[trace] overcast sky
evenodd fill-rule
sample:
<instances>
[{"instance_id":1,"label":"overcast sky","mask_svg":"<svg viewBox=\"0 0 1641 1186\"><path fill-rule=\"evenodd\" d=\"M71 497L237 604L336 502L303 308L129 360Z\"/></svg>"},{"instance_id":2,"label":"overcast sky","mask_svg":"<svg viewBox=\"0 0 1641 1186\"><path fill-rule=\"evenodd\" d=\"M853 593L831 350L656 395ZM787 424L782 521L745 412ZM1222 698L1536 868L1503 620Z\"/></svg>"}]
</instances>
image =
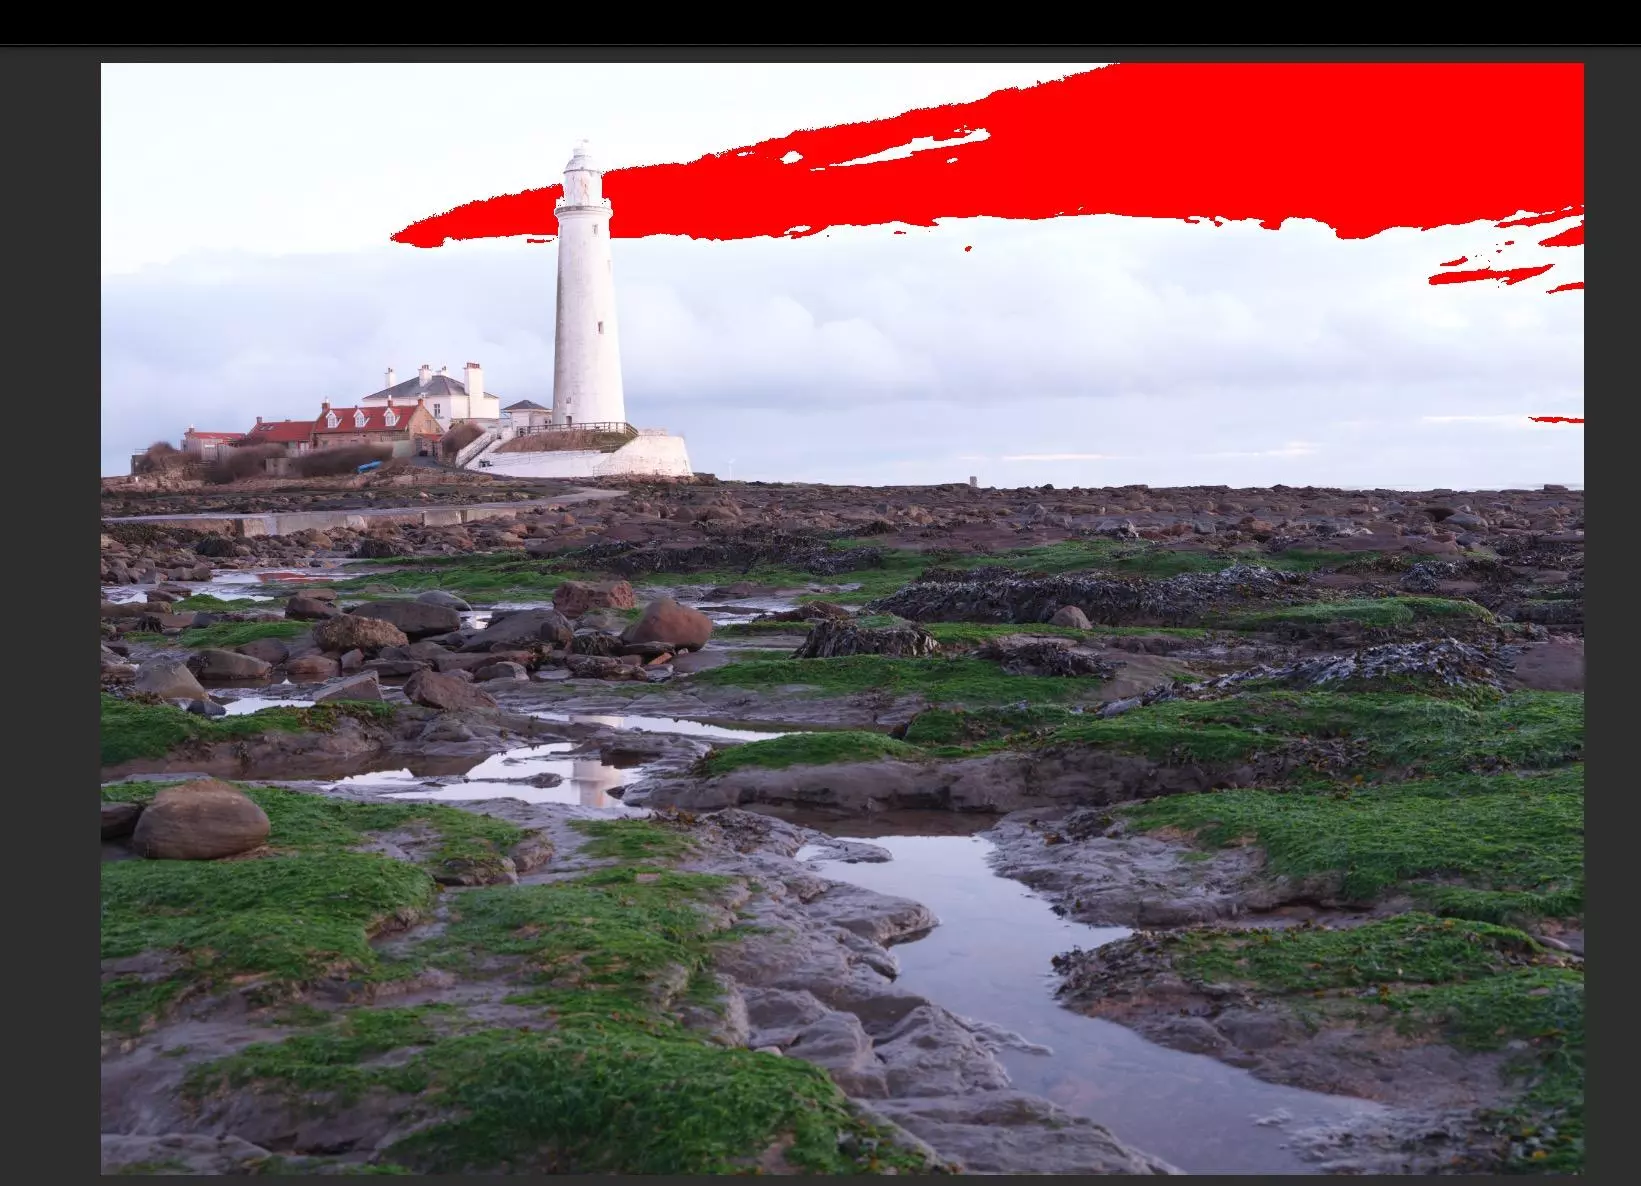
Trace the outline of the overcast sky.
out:
<instances>
[{"instance_id":1,"label":"overcast sky","mask_svg":"<svg viewBox=\"0 0 1641 1186\"><path fill-rule=\"evenodd\" d=\"M1101 216L1033 222L958 220L933 229L850 228L796 241L616 240L615 265L629 421L685 434L696 469L742 479L910 484L979 479L983 485L1233 484L1495 487L1583 481L1583 427L1531 424L1528 415L1583 415L1583 294L1544 295L1549 283L1428 285L1439 261L1491 253L1506 235L1485 224L1343 242L1317 223L1199 225ZM105 65L103 72L103 473L126 473L131 452L188 428L244 431L256 418L313 418L321 400L346 404L382 386L384 370L481 362L491 392L550 404L555 245L508 240L419 249L387 242L409 222L470 200L557 182L576 139L587 137L605 168L687 159L805 128L886 116L1082 70L1089 65L354 66L347 65ZM1580 250L1532 249L1528 239L1493 266L1556 262L1555 283L1582 278Z\"/></svg>"}]
</instances>

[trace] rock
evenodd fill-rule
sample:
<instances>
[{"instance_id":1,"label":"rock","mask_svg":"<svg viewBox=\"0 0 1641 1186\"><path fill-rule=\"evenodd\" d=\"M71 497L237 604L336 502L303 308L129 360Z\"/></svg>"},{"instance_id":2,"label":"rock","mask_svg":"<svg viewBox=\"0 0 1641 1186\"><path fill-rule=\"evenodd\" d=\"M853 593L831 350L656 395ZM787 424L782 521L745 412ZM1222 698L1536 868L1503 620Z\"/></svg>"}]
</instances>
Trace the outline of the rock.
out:
<instances>
[{"instance_id":1,"label":"rock","mask_svg":"<svg viewBox=\"0 0 1641 1186\"><path fill-rule=\"evenodd\" d=\"M341 611L332 603L308 596L296 595L289 598L285 607L285 616L290 619L299 620L321 620L336 616Z\"/></svg>"},{"instance_id":2,"label":"rock","mask_svg":"<svg viewBox=\"0 0 1641 1186\"><path fill-rule=\"evenodd\" d=\"M571 677L583 679L627 680L648 678L643 668L632 663L623 662L621 658L572 654L566 657L565 664Z\"/></svg>"},{"instance_id":3,"label":"rock","mask_svg":"<svg viewBox=\"0 0 1641 1186\"><path fill-rule=\"evenodd\" d=\"M278 665L284 663L289 655L289 649L285 641L277 638L262 638L231 648L239 654L252 657L270 665Z\"/></svg>"},{"instance_id":4,"label":"rock","mask_svg":"<svg viewBox=\"0 0 1641 1186\"><path fill-rule=\"evenodd\" d=\"M1026 676L1088 677L1107 680L1117 673L1119 664L1089 653L1075 650L1058 640L1045 640L1014 642L1004 639L993 639L977 650L977 657L998 661L1006 674Z\"/></svg>"},{"instance_id":5,"label":"rock","mask_svg":"<svg viewBox=\"0 0 1641 1186\"><path fill-rule=\"evenodd\" d=\"M213 648L206 648L195 653L188 660L188 668L201 680L220 681L233 681L266 679L271 669L271 664L264 660L239 652Z\"/></svg>"},{"instance_id":6,"label":"rock","mask_svg":"<svg viewBox=\"0 0 1641 1186\"><path fill-rule=\"evenodd\" d=\"M462 612L468 612L473 608L467 601L453 594L437 590L429 590L420 594L415 600L420 603L443 607Z\"/></svg>"},{"instance_id":7,"label":"rock","mask_svg":"<svg viewBox=\"0 0 1641 1186\"><path fill-rule=\"evenodd\" d=\"M397 602L385 601L368 603L349 610L348 615L363 618L373 618L391 623L404 633L407 639L417 639L446 634L461 628L460 614L454 608L419 601Z\"/></svg>"},{"instance_id":8,"label":"rock","mask_svg":"<svg viewBox=\"0 0 1641 1186\"><path fill-rule=\"evenodd\" d=\"M366 662L363 666L364 670L376 672L380 678L405 678L431 669L431 665L424 661L414 660L375 659Z\"/></svg>"},{"instance_id":9,"label":"rock","mask_svg":"<svg viewBox=\"0 0 1641 1186\"><path fill-rule=\"evenodd\" d=\"M293 682L316 682L333 678L339 673L339 666L337 661L324 655L312 654L289 659L285 665L286 676Z\"/></svg>"},{"instance_id":10,"label":"rock","mask_svg":"<svg viewBox=\"0 0 1641 1186\"><path fill-rule=\"evenodd\" d=\"M475 635L462 649L471 652L525 648L537 643L560 647L567 646L574 637L574 627L565 616L552 608L512 612L493 618L489 626Z\"/></svg>"},{"instance_id":11,"label":"rock","mask_svg":"<svg viewBox=\"0 0 1641 1186\"><path fill-rule=\"evenodd\" d=\"M503 680L528 680L528 673L522 665L511 661L503 661L473 669L473 676L476 681Z\"/></svg>"},{"instance_id":12,"label":"rock","mask_svg":"<svg viewBox=\"0 0 1641 1186\"><path fill-rule=\"evenodd\" d=\"M967 1172L984 1174L1131 1175L1176 1174L1181 1171L1118 1140L1108 1129L1088 1118L1067 1113L1047 1100L1005 1089L954 1096L939 1096L870 1101L868 1107L929 1144L940 1156L961 1166Z\"/></svg>"},{"instance_id":13,"label":"rock","mask_svg":"<svg viewBox=\"0 0 1641 1186\"><path fill-rule=\"evenodd\" d=\"M450 674L442 674L429 670L421 670L411 676L404 689L406 695L412 702L445 711L469 708L497 708L497 702L489 694Z\"/></svg>"},{"instance_id":14,"label":"rock","mask_svg":"<svg viewBox=\"0 0 1641 1186\"><path fill-rule=\"evenodd\" d=\"M236 855L258 847L268 839L271 822L261 808L236 788L214 779L202 779L163 789L139 816L132 837L132 849L139 855L148 859L207 860Z\"/></svg>"},{"instance_id":15,"label":"rock","mask_svg":"<svg viewBox=\"0 0 1641 1186\"><path fill-rule=\"evenodd\" d=\"M342 614L319 623L313 630L314 642L321 650L339 652L357 649L371 655L386 646L405 646L409 640L399 627L384 619L366 615Z\"/></svg>"},{"instance_id":16,"label":"rock","mask_svg":"<svg viewBox=\"0 0 1641 1186\"><path fill-rule=\"evenodd\" d=\"M554 608L569 618L577 618L590 609L635 609L637 604L633 589L627 581L589 582L566 580L556 588L553 595Z\"/></svg>"},{"instance_id":17,"label":"rock","mask_svg":"<svg viewBox=\"0 0 1641 1186\"><path fill-rule=\"evenodd\" d=\"M1063 606L1055 612L1049 621L1051 625L1089 631L1092 627L1087 617L1082 610L1075 606Z\"/></svg>"},{"instance_id":18,"label":"rock","mask_svg":"<svg viewBox=\"0 0 1641 1186\"><path fill-rule=\"evenodd\" d=\"M363 652L357 649L353 649L341 654L339 661L339 665L342 672L356 672L362 668L364 661Z\"/></svg>"},{"instance_id":19,"label":"rock","mask_svg":"<svg viewBox=\"0 0 1641 1186\"><path fill-rule=\"evenodd\" d=\"M315 703L342 700L367 701L381 701L383 696L377 672L367 671L343 679L322 689L313 698Z\"/></svg>"},{"instance_id":20,"label":"rock","mask_svg":"<svg viewBox=\"0 0 1641 1186\"><path fill-rule=\"evenodd\" d=\"M705 646L713 630L712 620L699 611L682 606L672 599L663 598L649 603L637 621L628 626L621 636L623 642L659 642L671 644L683 650L695 651Z\"/></svg>"},{"instance_id":21,"label":"rock","mask_svg":"<svg viewBox=\"0 0 1641 1186\"><path fill-rule=\"evenodd\" d=\"M166 699L205 699L206 693L184 658L156 657L139 665L133 690L151 693Z\"/></svg>"},{"instance_id":22,"label":"rock","mask_svg":"<svg viewBox=\"0 0 1641 1186\"><path fill-rule=\"evenodd\" d=\"M211 718L223 717L228 714L226 707L209 699L181 701L175 702L187 712Z\"/></svg>"},{"instance_id":23,"label":"rock","mask_svg":"<svg viewBox=\"0 0 1641 1186\"><path fill-rule=\"evenodd\" d=\"M121 838L131 834L142 811L142 805L128 802L101 803L101 840L108 840Z\"/></svg>"},{"instance_id":24,"label":"rock","mask_svg":"<svg viewBox=\"0 0 1641 1186\"><path fill-rule=\"evenodd\" d=\"M793 658L824 658L863 654L872 654L902 657L923 657L937 653L941 645L928 632L914 625L876 628L860 627L848 621L825 619L815 623L808 632L804 642L793 654Z\"/></svg>"}]
</instances>

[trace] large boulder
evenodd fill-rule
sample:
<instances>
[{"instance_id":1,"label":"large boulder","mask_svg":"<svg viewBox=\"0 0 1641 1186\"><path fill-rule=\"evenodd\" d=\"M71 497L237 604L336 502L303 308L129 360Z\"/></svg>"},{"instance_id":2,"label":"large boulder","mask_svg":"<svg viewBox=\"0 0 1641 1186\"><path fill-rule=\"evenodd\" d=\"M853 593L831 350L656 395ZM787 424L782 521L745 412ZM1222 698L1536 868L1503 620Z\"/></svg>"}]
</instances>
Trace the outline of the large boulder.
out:
<instances>
[{"instance_id":1,"label":"large boulder","mask_svg":"<svg viewBox=\"0 0 1641 1186\"><path fill-rule=\"evenodd\" d=\"M335 677L339 671L339 665L336 660L321 654L311 654L290 658L285 665L286 676L294 683L318 682Z\"/></svg>"},{"instance_id":2,"label":"large boulder","mask_svg":"<svg viewBox=\"0 0 1641 1186\"><path fill-rule=\"evenodd\" d=\"M403 688L411 702L444 711L472 708L497 708L497 702L493 697L453 674L443 674L429 670L421 670L412 675Z\"/></svg>"},{"instance_id":3,"label":"large boulder","mask_svg":"<svg viewBox=\"0 0 1641 1186\"><path fill-rule=\"evenodd\" d=\"M1067 627L1080 630L1092 630L1090 621L1080 608L1068 605L1062 607L1055 612L1049 620L1049 624L1060 627Z\"/></svg>"},{"instance_id":4,"label":"large boulder","mask_svg":"<svg viewBox=\"0 0 1641 1186\"><path fill-rule=\"evenodd\" d=\"M461 627L460 613L451 607L416 601L385 601L367 603L347 611L349 616L378 619L393 624L409 639L416 639L453 632Z\"/></svg>"},{"instance_id":5,"label":"large boulder","mask_svg":"<svg viewBox=\"0 0 1641 1186\"><path fill-rule=\"evenodd\" d=\"M494 618L486 629L477 633L462 649L468 651L489 651L499 649L526 649L537 642L559 647L567 646L574 636L574 627L564 615L554 609L533 609L507 613L504 617Z\"/></svg>"},{"instance_id":6,"label":"large boulder","mask_svg":"<svg viewBox=\"0 0 1641 1186\"><path fill-rule=\"evenodd\" d=\"M553 595L554 608L569 618L577 618L590 609L633 609L638 605L630 582L622 580L607 582L586 582L566 580L556 588Z\"/></svg>"},{"instance_id":7,"label":"large boulder","mask_svg":"<svg viewBox=\"0 0 1641 1186\"><path fill-rule=\"evenodd\" d=\"M314 702L318 703L341 700L352 700L381 701L383 696L378 673L372 670L342 679L324 688L314 696Z\"/></svg>"},{"instance_id":8,"label":"large boulder","mask_svg":"<svg viewBox=\"0 0 1641 1186\"><path fill-rule=\"evenodd\" d=\"M630 643L645 642L667 643L682 650L699 650L706 644L713 630L713 623L706 615L697 610L679 605L675 600L663 598L649 603L639 618L621 634L622 641Z\"/></svg>"},{"instance_id":9,"label":"large boulder","mask_svg":"<svg viewBox=\"0 0 1641 1186\"><path fill-rule=\"evenodd\" d=\"M314 643L323 650L342 653L356 648L370 655L388 646L403 646L409 643L405 633L392 622L373 616L349 614L342 614L319 623L313 630Z\"/></svg>"},{"instance_id":10,"label":"large boulder","mask_svg":"<svg viewBox=\"0 0 1641 1186\"><path fill-rule=\"evenodd\" d=\"M267 840L271 823L261 808L235 787L214 779L201 779L166 788L141 812L132 835L131 848L140 856L152 859L185 860L209 860L232 856L257 848Z\"/></svg>"},{"instance_id":11,"label":"large boulder","mask_svg":"<svg viewBox=\"0 0 1641 1186\"><path fill-rule=\"evenodd\" d=\"M438 590L430 590L420 594L415 600L419 603L445 607L462 612L470 611L472 607L467 601L453 594Z\"/></svg>"},{"instance_id":12,"label":"large boulder","mask_svg":"<svg viewBox=\"0 0 1641 1186\"><path fill-rule=\"evenodd\" d=\"M186 661L189 668L200 681L232 681L266 679L271 669L271 663L254 656L224 649L208 648L196 652Z\"/></svg>"},{"instance_id":13,"label":"large boulder","mask_svg":"<svg viewBox=\"0 0 1641 1186\"><path fill-rule=\"evenodd\" d=\"M205 699L206 693L185 659L173 657L157 657L140 664L133 686L135 691L151 693L165 699Z\"/></svg>"},{"instance_id":14,"label":"large boulder","mask_svg":"<svg viewBox=\"0 0 1641 1186\"><path fill-rule=\"evenodd\" d=\"M285 616L290 619L299 620L323 620L337 615L341 611L330 601L306 595L296 595L289 598L285 607Z\"/></svg>"},{"instance_id":15,"label":"large boulder","mask_svg":"<svg viewBox=\"0 0 1641 1186\"><path fill-rule=\"evenodd\" d=\"M284 640L276 638L262 638L231 648L240 654L260 660L271 665L283 664L290 654L290 649Z\"/></svg>"}]
</instances>

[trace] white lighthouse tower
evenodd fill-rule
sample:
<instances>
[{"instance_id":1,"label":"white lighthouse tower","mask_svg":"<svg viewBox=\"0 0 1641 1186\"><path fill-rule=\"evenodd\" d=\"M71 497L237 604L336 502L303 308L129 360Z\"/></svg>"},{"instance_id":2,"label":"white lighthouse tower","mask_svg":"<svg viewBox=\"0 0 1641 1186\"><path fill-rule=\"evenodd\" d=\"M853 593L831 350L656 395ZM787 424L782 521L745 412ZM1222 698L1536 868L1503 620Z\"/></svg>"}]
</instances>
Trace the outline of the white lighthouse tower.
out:
<instances>
[{"instance_id":1,"label":"white lighthouse tower","mask_svg":"<svg viewBox=\"0 0 1641 1186\"><path fill-rule=\"evenodd\" d=\"M610 201L602 196L602 171L592 161L586 141L579 142L564 173L563 196L555 205L559 233L552 421L559 425L627 422L618 344L609 229L612 212Z\"/></svg>"}]
</instances>

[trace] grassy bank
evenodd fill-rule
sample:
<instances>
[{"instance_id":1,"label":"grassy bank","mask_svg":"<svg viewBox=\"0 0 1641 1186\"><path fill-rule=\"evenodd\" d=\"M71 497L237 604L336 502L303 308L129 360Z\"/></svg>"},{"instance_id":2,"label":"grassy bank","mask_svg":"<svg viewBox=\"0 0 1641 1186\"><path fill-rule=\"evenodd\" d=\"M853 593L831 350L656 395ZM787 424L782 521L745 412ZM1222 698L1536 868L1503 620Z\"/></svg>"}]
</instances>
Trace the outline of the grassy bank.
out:
<instances>
[{"instance_id":1,"label":"grassy bank","mask_svg":"<svg viewBox=\"0 0 1641 1186\"><path fill-rule=\"evenodd\" d=\"M289 1036L192 1069L185 1091L197 1107L246 1092L283 1095L294 1105L340 1115L367 1097L401 1116L398 1139L372 1158L372 1172L677 1174L797 1172L836 1174L922 1171L922 1157L893 1144L853 1108L824 1072L808 1063L719 1044L682 1023L688 1009L712 1011L716 992L707 974L715 947L738 938L726 910L746 891L727 877L677 871L671 864L691 848L687 836L649 821L583 821L588 851L617 863L568 881L465 890L451 897L446 928L410 946L408 959L498 983L521 1020L506 1026L456 1005L346 1010L328 1019L312 1018Z\"/></svg>"},{"instance_id":2,"label":"grassy bank","mask_svg":"<svg viewBox=\"0 0 1641 1186\"><path fill-rule=\"evenodd\" d=\"M246 714L214 718L189 713L169 704L150 704L101 695L100 753L103 767L143 758L161 758L188 742L218 742L254 737L273 730L297 733L333 730L344 716L366 721L390 720L394 711L391 705L367 702L348 702L297 708L275 707Z\"/></svg>"},{"instance_id":3,"label":"grassy bank","mask_svg":"<svg viewBox=\"0 0 1641 1186\"><path fill-rule=\"evenodd\" d=\"M103 980L102 1028L129 1034L150 1023L179 1000L215 991L233 982L268 1000L279 999L321 979L391 979L406 972L385 962L368 942L382 926L417 918L430 907L437 889L432 874L446 862L496 860L526 835L506 822L434 804L359 804L271 788L244 788L269 817L271 857L230 861L119 860L102 864L102 959L115 960L151 953L164 971L143 970ZM374 833L415 827L430 834L426 861L419 865L355 850ZM102 802L147 802L163 784L131 782L103 787Z\"/></svg>"},{"instance_id":4,"label":"grassy bank","mask_svg":"<svg viewBox=\"0 0 1641 1186\"><path fill-rule=\"evenodd\" d=\"M905 659L868 655L822 659L746 659L692 675L692 684L710 687L731 687L827 697L857 695L870 692L883 696L919 695L935 704L986 706L1025 700L1048 703L1073 703L1096 694L1102 682L1091 678L1012 676L1003 673L997 664L978 659L952 658Z\"/></svg>"},{"instance_id":5,"label":"grassy bank","mask_svg":"<svg viewBox=\"0 0 1641 1186\"><path fill-rule=\"evenodd\" d=\"M1583 1159L1584 999L1582 966L1542 948L1520 931L1479 922L1407 914L1347 929L1258 930L1235 932L1196 930L1148 937L1157 953L1191 981L1243 985L1285 1005L1310 1025L1334 1023L1391 1027L1409 1037L1446 1042L1463 1049L1493 1051L1512 1047L1509 1069L1526 1087L1521 1099L1506 1110L1482 1114L1482 1119L1508 1140L1513 1166L1543 1172L1579 1172Z\"/></svg>"},{"instance_id":6,"label":"grassy bank","mask_svg":"<svg viewBox=\"0 0 1641 1186\"><path fill-rule=\"evenodd\" d=\"M1125 808L1125 814L1137 830L1178 829L1211 846L1256 842L1265 850L1272 873L1298 878L1324 878L1336 885L1339 896L1365 904L1395 892L1409 894L1436 913L1481 921L1520 924L1543 918L1581 916L1584 906L1584 774L1580 765L1537 775L1460 776L1373 786L1341 787L1317 793L1228 790L1212 794L1174 796Z\"/></svg>"}]
</instances>

